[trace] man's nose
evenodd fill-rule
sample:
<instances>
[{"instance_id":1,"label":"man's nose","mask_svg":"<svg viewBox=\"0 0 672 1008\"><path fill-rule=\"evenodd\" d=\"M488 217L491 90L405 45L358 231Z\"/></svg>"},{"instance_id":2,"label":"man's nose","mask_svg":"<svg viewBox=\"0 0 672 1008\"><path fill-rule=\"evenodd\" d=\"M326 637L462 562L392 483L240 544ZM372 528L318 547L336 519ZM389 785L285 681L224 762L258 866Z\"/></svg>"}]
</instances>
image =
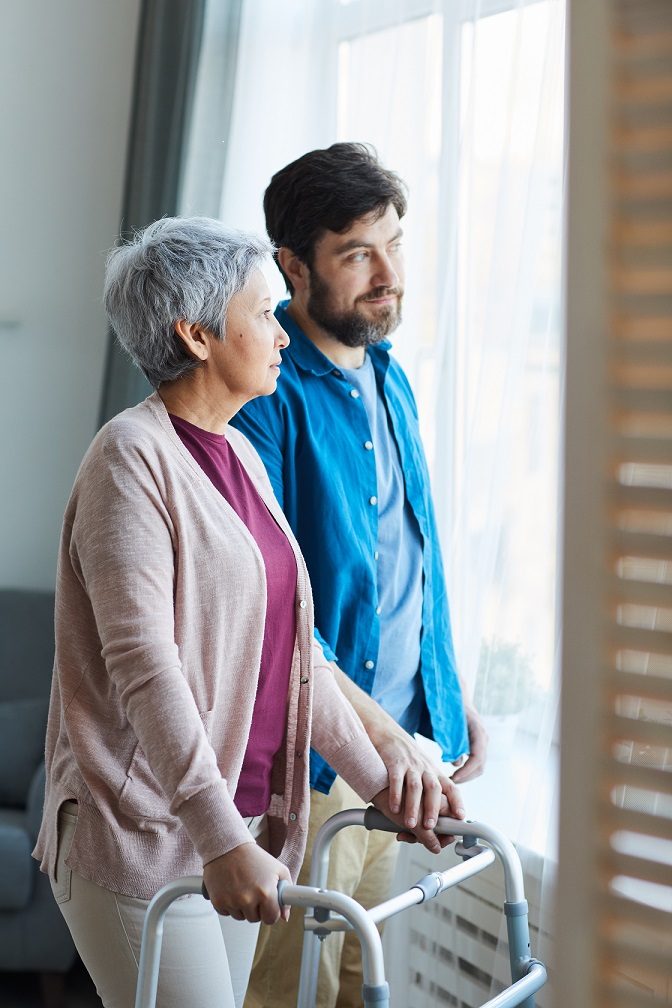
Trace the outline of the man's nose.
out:
<instances>
[{"instance_id":1,"label":"man's nose","mask_svg":"<svg viewBox=\"0 0 672 1008\"><path fill-rule=\"evenodd\" d=\"M371 280L373 286L378 286L390 288L394 288L400 286L400 275L390 257L386 254L382 254L375 259L374 268Z\"/></svg>"}]
</instances>

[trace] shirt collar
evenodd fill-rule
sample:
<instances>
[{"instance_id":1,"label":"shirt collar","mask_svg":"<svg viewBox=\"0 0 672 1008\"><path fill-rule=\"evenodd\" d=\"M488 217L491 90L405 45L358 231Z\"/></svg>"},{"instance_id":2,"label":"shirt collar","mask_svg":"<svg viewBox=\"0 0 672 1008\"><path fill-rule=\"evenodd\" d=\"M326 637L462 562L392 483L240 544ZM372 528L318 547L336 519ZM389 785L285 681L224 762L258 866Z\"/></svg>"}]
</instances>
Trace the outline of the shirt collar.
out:
<instances>
[{"instance_id":1,"label":"shirt collar","mask_svg":"<svg viewBox=\"0 0 672 1008\"><path fill-rule=\"evenodd\" d=\"M298 367L305 371L309 371L318 376L322 376L340 369L322 353L306 335L288 313L287 308L291 299L286 299L278 304L275 313L277 319L290 337L289 347L282 353L288 353ZM390 341L384 340L374 346L369 348L369 352L374 354L378 351L384 351L386 357L391 345Z\"/></svg>"}]
</instances>

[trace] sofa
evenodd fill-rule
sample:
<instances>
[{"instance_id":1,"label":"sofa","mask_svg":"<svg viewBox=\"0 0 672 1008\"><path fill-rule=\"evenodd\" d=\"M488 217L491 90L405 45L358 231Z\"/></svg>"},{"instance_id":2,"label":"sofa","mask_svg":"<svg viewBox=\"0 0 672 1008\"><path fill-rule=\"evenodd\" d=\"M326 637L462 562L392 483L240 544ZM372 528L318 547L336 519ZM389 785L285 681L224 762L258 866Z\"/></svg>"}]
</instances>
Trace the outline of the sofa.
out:
<instances>
[{"instance_id":1,"label":"sofa","mask_svg":"<svg viewBox=\"0 0 672 1008\"><path fill-rule=\"evenodd\" d=\"M40 824L44 794L44 741L54 654L54 596L52 592L0 588L0 971L36 972L41 975L44 1004L52 1008L63 1003L63 978L75 962L76 952L68 930L52 895L49 882L31 855Z\"/></svg>"}]
</instances>

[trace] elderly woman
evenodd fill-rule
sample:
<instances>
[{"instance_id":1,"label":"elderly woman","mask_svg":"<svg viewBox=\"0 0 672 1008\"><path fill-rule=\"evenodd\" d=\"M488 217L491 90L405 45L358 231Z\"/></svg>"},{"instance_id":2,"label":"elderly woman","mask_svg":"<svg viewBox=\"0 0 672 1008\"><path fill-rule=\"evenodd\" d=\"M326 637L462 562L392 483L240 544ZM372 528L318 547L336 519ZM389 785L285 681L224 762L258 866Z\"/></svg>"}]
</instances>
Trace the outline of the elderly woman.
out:
<instances>
[{"instance_id":1,"label":"elderly woman","mask_svg":"<svg viewBox=\"0 0 672 1008\"><path fill-rule=\"evenodd\" d=\"M176 902L168 916L158 1002L163 1008L227 1007L242 1003L259 923L278 920L277 880L295 878L303 857L308 809L308 751L311 743L363 798L389 813L386 771L355 713L343 697L314 637L311 593L305 564L254 449L227 421L251 398L274 392L288 338L274 316L262 267L271 249L266 242L204 217L161 220L109 255L104 300L110 320L123 346L156 390L146 401L114 418L96 436L81 465L65 515L57 579L55 668L47 740L47 788L42 828L35 851L103 1003L110 1008L132 1008L142 925L148 899L169 879L203 871L214 908L199 896ZM418 827L416 836L435 850L437 837Z\"/></svg>"}]
</instances>

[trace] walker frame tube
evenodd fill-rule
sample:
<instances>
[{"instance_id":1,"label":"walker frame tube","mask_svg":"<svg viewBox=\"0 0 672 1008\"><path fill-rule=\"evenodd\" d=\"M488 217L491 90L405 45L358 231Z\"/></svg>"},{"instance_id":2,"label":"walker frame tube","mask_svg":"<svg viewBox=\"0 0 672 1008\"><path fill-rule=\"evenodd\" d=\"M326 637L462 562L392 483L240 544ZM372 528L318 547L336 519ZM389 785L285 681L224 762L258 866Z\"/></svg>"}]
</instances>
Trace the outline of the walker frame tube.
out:
<instances>
[{"instance_id":1,"label":"walker frame tube","mask_svg":"<svg viewBox=\"0 0 672 1008\"><path fill-rule=\"evenodd\" d=\"M534 1008L534 994L547 981L544 963L530 957L528 918L520 860L513 844L500 832L480 822L440 818L434 832L464 837L463 843L457 846L464 862L444 871L427 874L407 891L367 911L355 900L339 892L326 890L329 850L333 838L344 826L361 825L365 828L399 832L399 827L373 808L339 812L323 825L316 838L311 863L309 886L297 886L281 881L278 886L279 906L302 906L306 908L304 943L297 1008L313 1008L316 993L320 946L318 941L333 931L356 930L362 949L364 1008L389 1008L389 988L385 978L382 943L376 924L412 905L434 898L442 891L485 869L494 859L493 851L500 856L504 868L506 900L504 904L509 941L512 985L480 1008ZM144 923L135 1008L155 1008L165 914L174 900L188 894L205 893L201 876L189 876L164 885L149 903ZM484 847L478 842L482 838L490 847Z\"/></svg>"},{"instance_id":2,"label":"walker frame tube","mask_svg":"<svg viewBox=\"0 0 672 1008\"><path fill-rule=\"evenodd\" d=\"M512 842L501 832L481 822L440 817L435 828L436 834L448 834L463 837L462 854L464 862L444 872L427 875L405 893L369 910L368 914L378 923L409 906L433 898L445 889L486 868L494 859L493 851L499 856L504 870L505 888L504 912L506 917L512 985L481 1008L534 1008L534 993L546 982L546 970L544 965L530 956L528 908L524 893L524 879L520 859ZM337 833L346 826L355 825L397 833L400 828L376 809L369 807L338 812L325 823L316 836L312 854L309 881L311 887L324 893L327 882L330 846ZM297 1008L314 1008L319 967L320 947L314 936L323 939L332 931L349 930L349 925L338 918L326 919L323 913L307 913L304 923L305 931ZM492 850L480 846L479 840L484 840ZM365 989L368 977L363 969Z\"/></svg>"}]
</instances>

